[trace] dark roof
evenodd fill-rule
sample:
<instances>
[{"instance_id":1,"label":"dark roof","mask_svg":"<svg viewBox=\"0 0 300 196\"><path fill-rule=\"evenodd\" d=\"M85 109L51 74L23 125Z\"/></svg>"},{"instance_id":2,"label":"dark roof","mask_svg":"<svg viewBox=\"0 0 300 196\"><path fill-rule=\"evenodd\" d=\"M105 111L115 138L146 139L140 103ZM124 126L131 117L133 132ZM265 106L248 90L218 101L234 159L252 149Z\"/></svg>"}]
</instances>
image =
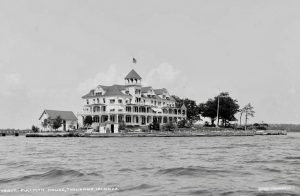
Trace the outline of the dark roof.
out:
<instances>
[{"instance_id":1,"label":"dark roof","mask_svg":"<svg viewBox=\"0 0 300 196\"><path fill-rule=\"evenodd\" d=\"M151 89L153 88L150 86L147 87L141 87L141 91L142 93L146 93Z\"/></svg>"},{"instance_id":2,"label":"dark roof","mask_svg":"<svg viewBox=\"0 0 300 196\"><path fill-rule=\"evenodd\" d=\"M40 120L43 115L43 114L47 114L50 119L55 119L59 116L62 118L60 119L67 120L77 120L77 118L72 111L67 111L51 110L44 110L42 114L39 119Z\"/></svg>"},{"instance_id":3,"label":"dark roof","mask_svg":"<svg viewBox=\"0 0 300 196\"><path fill-rule=\"evenodd\" d=\"M164 94L162 93L167 93L167 90L164 88L160 89L154 89L155 94L160 95Z\"/></svg>"},{"instance_id":4,"label":"dark roof","mask_svg":"<svg viewBox=\"0 0 300 196\"><path fill-rule=\"evenodd\" d=\"M113 86L112 86L108 88L107 89L104 95L105 96L124 96L125 94L121 92L119 88L117 88L119 87L115 85Z\"/></svg>"},{"instance_id":5,"label":"dark roof","mask_svg":"<svg viewBox=\"0 0 300 196\"><path fill-rule=\"evenodd\" d=\"M103 96L130 96L132 95L127 95L121 92L121 91L126 89L125 85L118 85L117 84L110 86L105 86L101 85L97 86L100 87L105 91L106 91ZM82 97L82 98L86 98L95 97L94 92L94 90L91 90L89 93L83 96Z\"/></svg>"},{"instance_id":6,"label":"dark roof","mask_svg":"<svg viewBox=\"0 0 300 196\"><path fill-rule=\"evenodd\" d=\"M127 75L125 78L125 79L129 79L133 78L134 79L142 79L133 68Z\"/></svg>"}]
</instances>

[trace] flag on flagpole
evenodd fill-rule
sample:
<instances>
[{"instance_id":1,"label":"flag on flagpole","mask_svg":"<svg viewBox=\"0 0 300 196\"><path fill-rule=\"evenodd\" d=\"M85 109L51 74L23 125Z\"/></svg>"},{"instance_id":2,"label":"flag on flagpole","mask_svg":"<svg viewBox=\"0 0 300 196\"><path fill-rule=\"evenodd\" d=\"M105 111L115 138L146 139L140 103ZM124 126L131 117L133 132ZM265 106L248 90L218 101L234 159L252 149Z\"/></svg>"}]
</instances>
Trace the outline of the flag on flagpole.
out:
<instances>
[{"instance_id":1,"label":"flag on flagpole","mask_svg":"<svg viewBox=\"0 0 300 196\"><path fill-rule=\"evenodd\" d=\"M133 59L133 63L136 64L137 62L137 61L134 57Z\"/></svg>"}]
</instances>

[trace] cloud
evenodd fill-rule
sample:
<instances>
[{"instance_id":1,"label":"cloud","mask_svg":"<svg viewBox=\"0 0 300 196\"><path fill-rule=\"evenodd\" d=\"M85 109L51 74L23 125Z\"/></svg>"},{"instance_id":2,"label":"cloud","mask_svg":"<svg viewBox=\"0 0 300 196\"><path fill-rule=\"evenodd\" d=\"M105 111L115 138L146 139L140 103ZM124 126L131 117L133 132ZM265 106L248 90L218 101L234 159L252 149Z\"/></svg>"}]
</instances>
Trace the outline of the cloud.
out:
<instances>
[{"instance_id":1,"label":"cloud","mask_svg":"<svg viewBox=\"0 0 300 196\"><path fill-rule=\"evenodd\" d=\"M79 93L83 94L86 93L93 88L100 84L103 85L124 84L123 77L120 77L120 74L117 73L117 70L115 65L110 65L112 66L107 66L109 67L106 71L102 71L98 73L92 78L90 78L84 81L79 84L78 89Z\"/></svg>"},{"instance_id":2,"label":"cloud","mask_svg":"<svg viewBox=\"0 0 300 196\"><path fill-rule=\"evenodd\" d=\"M164 62L166 63L162 63L156 67L153 68L146 76L143 82L144 87L145 86L151 86L154 88L167 88L170 94L174 94L180 96L185 97L189 90L192 90L187 88L189 86L187 77L186 77L182 71L171 64Z\"/></svg>"},{"instance_id":3,"label":"cloud","mask_svg":"<svg viewBox=\"0 0 300 196\"><path fill-rule=\"evenodd\" d=\"M181 72L172 65L168 63L162 63L157 67L153 68L147 75L144 82L146 85L157 84L167 84L172 83L177 80L180 75Z\"/></svg>"},{"instance_id":4,"label":"cloud","mask_svg":"<svg viewBox=\"0 0 300 196\"><path fill-rule=\"evenodd\" d=\"M12 95L17 90L21 87L21 75L17 73L5 73L0 75L0 94L5 95Z\"/></svg>"}]
</instances>

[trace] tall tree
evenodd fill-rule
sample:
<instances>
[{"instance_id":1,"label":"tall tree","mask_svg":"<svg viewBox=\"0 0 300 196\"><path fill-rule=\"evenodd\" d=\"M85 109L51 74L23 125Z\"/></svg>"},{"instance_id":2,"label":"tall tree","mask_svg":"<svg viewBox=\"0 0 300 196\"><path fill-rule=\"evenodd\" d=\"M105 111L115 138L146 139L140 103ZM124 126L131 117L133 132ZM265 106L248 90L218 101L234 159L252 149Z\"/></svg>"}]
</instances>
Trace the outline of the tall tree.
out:
<instances>
[{"instance_id":1,"label":"tall tree","mask_svg":"<svg viewBox=\"0 0 300 196\"><path fill-rule=\"evenodd\" d=\"M199 105L201 112L202 110L202 115L203 117L207 117L211 119L211 125L214 125L214 122L217 116L217 102L212 99L210 99L205 103L203 103Z\"/></svg>"},{"instance_id":2,"label":"tall tree","mask_svg":"<svg viewBox=\"0 0 300 196\"><path fill-rule=\"evenodd\" d=\"M239 105L237 104L237 100L233 99L230 97L228 92L222 92L221 94L217 96L212 99L209 99L206 103L202 104L199 105L200 109L201 111L202 109L202 116L211 118L211 124L213 125L215 120L216 120L217 115L218 107L219 104L219 118L222 119L223 125L227 126L227 123L231 121L235 121L237 119L233 116L239 111Z\"/></svg>"},{"instance_id":3,"label":"tall tree","mask_svg":"<svg viewBox=\"0 0 300 196\"><path fill-rule=\"evenodd\" d=\"M245 129L247 129L247 122L249 118L250 117L254 117L254 113L255 113L253 106L249 103L247 105L243 107L243 108L245 115Z\"/></svg>"}]
</instances>

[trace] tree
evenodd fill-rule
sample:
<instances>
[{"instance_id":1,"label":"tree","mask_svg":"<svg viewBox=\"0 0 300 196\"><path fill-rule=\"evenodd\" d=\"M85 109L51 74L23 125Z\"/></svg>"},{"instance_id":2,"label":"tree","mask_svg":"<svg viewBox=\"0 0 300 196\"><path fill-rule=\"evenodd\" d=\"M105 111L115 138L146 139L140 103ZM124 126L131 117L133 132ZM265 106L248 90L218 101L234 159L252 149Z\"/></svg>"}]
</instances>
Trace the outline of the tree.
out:
<instances>
[{"instance_id":1,"label":"tree","mask_svg":"<svg viewBox=\"0 0 300 196\"><path fill-rule=\"evenodd\" d=\"M54 118L52 125L52 128L56 130L60 127L61 127L62 123L63 120L62 120L60 116L57 116L55 120Z\"/></svg>"},{"instance_id":2,"label":"tree","mask_svg":"<svg viewBox=\"0 0 300 196\"><path fill-rule=\"evenodd\" d=\"M41 123L43 128L44 128L44 131L46 129L50 122L49 119L43 119L45 120Z\"/></svg>"},{"instance_id":3,"label":"tree","mask_svg":"<svg viewBox=\"0 0 300 196\"><path fill-rule=\"evenodd\" d=\"M84 123L83 121L84 126L88 126L92 125L93 121L92 117L90 116L86 116L84 119Z\"/></svg>"},{"instance_id":4,"label":"tree","mask_svg":"<svg viewBox=\"0 0 300 196\"><path fill-rule=\"evenodd\" d=\"M254 117L255 110L254 112L253 108L254 110L253 105L252 107L250 103L247 104L247 105L243 107L243 108L245 115L245 129L247 129L247 122L249 118L250 117Z\"/></svg>"},{"instance_id":5,"label":"tree","mask_svg":"<svg viewBox=\"0 0 300 196\"><path fill-rule=\"evenodd\" d=\"M33 125L32 126L32 131L35 133L39 132L39 128Z\"/></svg>"},{"instance_id":6,"label":"tree","mask_svg":"<svg viewBox=\"0 0 300 196\"><path fill-rule=\"evenodd\" d=\"M202 115L203 117L207 117L211 119L211 125L214 125L214 122L217 116L217 102L215 100L211 99L210 99L205 103L201 103L199 106L200 110L202 111Z\"/></svg>"},{"instance_id":7,"label":"tree","mask_svg":"<svg viewBox=\"0 0 300 196\"><path fill-rule=\"evenodd\" d=\"M240 127L241 125L241 123L242 117L244 113L245 112L243 108L240 110L239 109L240 117L240 121L239 119L240 123Z\"/></svg>"},{"instance_id":8,"label":"tree","mask_svg":"<svg viewBox=\"0 0 300 196\"><path fill-rule=\"evenodd\" d=\"M202 113L202 116L211 118L211 124L213 125L215 120L216 120L217 115L218 101L219 98L219 119L222 119L223 125L224 126L226 126L228 122L237 120L234 116L239 110L239 105L237 104L237 100L233 99L230 97L228 92L223 92L217 96L212 99L209 99L206 103L202 104L199 105L199 109Z\"/></svg>"}]
</instances>

